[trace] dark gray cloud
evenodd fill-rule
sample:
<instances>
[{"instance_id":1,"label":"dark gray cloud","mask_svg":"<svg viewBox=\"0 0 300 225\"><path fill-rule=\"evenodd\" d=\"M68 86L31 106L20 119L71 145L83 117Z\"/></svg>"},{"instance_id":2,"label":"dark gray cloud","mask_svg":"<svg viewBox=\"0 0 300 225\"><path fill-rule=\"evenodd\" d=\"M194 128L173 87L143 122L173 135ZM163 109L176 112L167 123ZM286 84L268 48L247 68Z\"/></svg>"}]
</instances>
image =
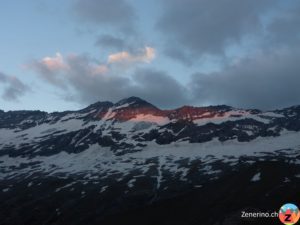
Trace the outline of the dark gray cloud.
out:
<instances>
[{"instance_id":1,"label":"dark gray cloud","mask_svg":"<svg viewBox=\"0 0 300 225\"><path fill-rule=\"evenodd\" d=\"M169 57L186 65L187 66L191 66L195 60L195 57L192 57L193 54L187 52L184 48L180 48L169 45L169 46L167 45L164 50L165 55Z\"/></svg>"},{"instance_id":2,"label":"dark gray cloud","mask_svg":"<svg viewBox=\"0 0 300 225\"><path fill-rule=\"evenodd\" d=\"M271 22L267 25L266 30L267 30L267 34L265 38L267 43L268 47L288 46L290 47L295 45L299 47L300 37L300 2L293 2L292 8L287 8L289 9L279 11L274 17Z\"/></svg>"},{"instance_id":3,"label":"dark gray cloud","mask_svg":"<svg viewBox=\"0 0 300 225\"><path fill-rule=\"evenodd\" d=\"M137 70L133 76L133 78L136 84L135 89L132 94L143 98L159 106L164 107L171 107L180 106L188 103L189 99L187 94L188 92L186 87L185 87L172 77L163 71L159 71L151 69L145 69L141 70Z\"/></svg>"},{"instance_id":4,"label":"dark gray cloud","mask_svg":"<svg viewBox=\"0 0 300 225\"><path fill-rule=\"evenodd\" d=\"M145 44L142 40L141 42L141 37L140 37L136 35L132 36L124 35L120 35L118 36L109 34L105 34L97 37L96 43L94 44L102 49L104 49L113 50L118 52L123 51L127 51L132 53L136 53L137 49L143 48Z\"/></svg>"},{"instance_id":5,"label":"dark gray cloud","mask_svg":"<svg viewBox=\"0 0 300 225\"><path fill-rule=\"evenodd\" d=\"M265 0L257 2L251 1L225 0L221 1L201 0L167 0L163 2L164 8L163 15L159 20L157 26L167 41L165 45L165 54L188 65L192 64L205 56L210 55L223 58L223 67L220 72L203 74L197 73L193 75L189 87L195 104L227 104L238 107L269 109L288 106L300 103L300 92L298 86L300 82L300 67L298 61L300 54L300 3L295 1ZM233 44L236 48L237 59L227 58L226 51ZM255 41L250 52L242 48L245 40Z\"/></svg>"},{"instance_id":6,"label":"dark gray cloud","mask_svg":"<svg viewBox=\"0 0 300 225\"><path fill-rule=\"evenodd\" d=\"M93 74L90 58L86 56L75 56L77 57L72 57L67 60L70 70L66 72L64 78L64 82L73 89L74 100L78 102L85 103L92 103L100 100L104 101L108 100L112 101L116 101L120 99L120 96L125 96L130 86L130 79L120 76L113 75L109 73L101 74Z\"/></svg>"},{"instance_id":7,"label":"dark gray cloud","mask_svg":"<svg viewBox=\"0 0 300 225\"><path fill-rule=\"evenodd\" d=\"M117 50L121 50L128 49L128 45L124 39L122 38L116 37L112 35L107 34L105 35L99 36L95 44L98 46L103 47L109 48Z\"/></svg>"},{"instance_id":8,"label":"dark gray cloud","mask_svg":"<svg viewBox=\"0 0 300 225\"><path fill-rule=\"evenodd\" d=\"M101 49L117 51L118 52L123 51L127 51L132 53L136 53L137 49L144 47L144 43L139 36L135 35L131 36L132 35L120 35L118 36L109 34L105 34L97 37L97 39L95 43L95 45L101 48Z\"/></svg>"},{"instance_id":9,"label":"dark gray cloud","mask_svg":"<svg viewBox=\"0 0 300 225\"><path fill-rule=\"evenodd\" d=\"M23 95L30 90L28 86L24 84L24 83L14 76L10 76L0 72L0 84L2 84L4 86L4 90L2 94L2 98L5 100L11 101L15 101L17 100Z\"/></svg>"},{"instance_id":10,"label":"dark gray cloud","mask_svg":"<svg viewBox=\"0 0 300 225\"><path fill-rule=\"evenodd\" d=\"M251 58L245 58L233 65L229 66L220 72L208 74L194 74L192 79L191 86L195 101L206 104L208 103L217 104L227 104L238 107L267 109L271 109L300 104L300 66L299 61L300 53L300 49L288 50L285 48L275 50L271 52L266 52Z\"/></svg>"},{"instance_id":11,"label":"dark gray cloud","mask_svg":"<svg viewBox=\"0 0 300 225\"><path fill-rule=\"evenodd\" d=\"M133 31L134 23L136 16L134 9L124 0L76 0L74 7L75 12L83 21L103 26L104 25L109 26L116 27L121 30L126 32Z\"/></svg>"},{"instance_id":12,"label":"dark gray cloud","mask_svg":"<svg viewBox=\"0 0 300 225\"><path fill-rule=\"evenodd\" d=\"M193 59L197 58L205 54L223 54L225 49L232 43L239 43L245 36L261 34L263 30L263 25L261 19L262 14L271 9L278 1L271 0L251 1L229 0L165 0L163 3L164 9L163 14L157 24L158 29L162 32L167 41L167 49L177 48L177 51L167 51L167 54L173 58L186 60L186 58Z\"/></svg>"}]
</instances>

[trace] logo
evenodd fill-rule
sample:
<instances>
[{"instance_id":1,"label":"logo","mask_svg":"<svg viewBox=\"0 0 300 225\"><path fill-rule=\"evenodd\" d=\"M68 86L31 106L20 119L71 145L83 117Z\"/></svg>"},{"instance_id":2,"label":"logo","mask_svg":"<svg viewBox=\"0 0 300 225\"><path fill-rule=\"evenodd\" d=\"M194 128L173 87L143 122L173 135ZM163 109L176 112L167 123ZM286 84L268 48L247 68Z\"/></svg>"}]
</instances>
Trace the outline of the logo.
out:
<instances>
[{"instance_id":1,"label":"logo","mask_svg":"<svg viewBox=\"0 0 300 225\"><path fill-rule=\"evenodd\" d=\"M300 217L300 213L298 207L296 205L289 203L284 205L280 208L279 214L279 218L282 223L286 225L293 225L297 223L299 221Z\"/></svg>"}]
</instances>

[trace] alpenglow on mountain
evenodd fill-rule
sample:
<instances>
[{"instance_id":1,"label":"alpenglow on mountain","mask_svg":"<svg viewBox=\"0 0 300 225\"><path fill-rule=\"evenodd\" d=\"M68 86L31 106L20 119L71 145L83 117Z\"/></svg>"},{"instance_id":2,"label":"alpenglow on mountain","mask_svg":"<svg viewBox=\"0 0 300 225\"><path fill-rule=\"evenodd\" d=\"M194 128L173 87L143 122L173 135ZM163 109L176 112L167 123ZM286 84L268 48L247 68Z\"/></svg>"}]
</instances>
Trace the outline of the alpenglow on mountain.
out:
<instances>
[{"instance_id":1,"label":"alpenglow on mountain","mask_svg":"<svg viewBox=\"0 0 300 225\"><path fill-rule=\"evenodd\" d=\"M196 221L206 224L229 224L244 207L273 207L275 203L294 197L296 202L300 183L300 106L271 111L237 109L226 105L202 107L185 106L171 110L162 110L137 97L131 97L115 103L107 102L98 102L78 111L70 111L49 113L38 111L0 111L0 217L3 224L67 224L106 224L180 224L181 214L169 212L187 212L194 216L186 218L185 224L192 224ZM206 217L207 201L214 210L213 216ZM204 215L197 213L196 208L202 211ZM97 212L96 216L91 217L91 212ZM225 208L229 213L224 214Z\"/></svg>"}]
</instances>

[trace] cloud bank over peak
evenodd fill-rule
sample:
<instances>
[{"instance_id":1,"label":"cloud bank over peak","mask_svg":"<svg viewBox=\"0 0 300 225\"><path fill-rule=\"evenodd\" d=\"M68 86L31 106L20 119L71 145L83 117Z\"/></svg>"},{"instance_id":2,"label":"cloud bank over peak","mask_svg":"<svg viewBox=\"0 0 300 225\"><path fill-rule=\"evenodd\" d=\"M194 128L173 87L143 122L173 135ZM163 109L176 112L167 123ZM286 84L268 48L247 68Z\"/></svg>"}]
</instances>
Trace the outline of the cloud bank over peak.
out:
<instances>
[{"instance_id":1,"label":"cloud bank over peak","mask_svg":"<svg viewBox=\"0 0 300 225\"><path fill-rule=\"evenodd\" d=\"M299 61L300 53L300 49L291 50L281 49L277 51L264 52L248 58L243 58L236 63L226 67L222 71L208 74L195 73L192 77L190 84L194 99L200 99L203 105L212 102L215 104L228 104L236 107L266 109L272 109L286 107L300 104L300 91L299 87L300 81L300 66Z\"/></svg>"},{"instance_id":2,"label":"cloud bank over peak","mask_svg":"<svg viewBox=\"0 0 300 225\"><path fill-rule=\"evenodd\" d=\"M101 100L117 101L125 97L132 96L138 96L152 102L158 106L167 107L171 107L188 102L185 94L186 90L178 81L164 71L149 68L135 67L140 64L148 64L155 58L155 49L150 47L146 47L142 50L138 50L136 53L122 52L116 53L108 56L107 64L96 63L90 57L83 55L71 55L64 58L59 52L53 57L46 57L41 60L36 60L26 67L32 70L47 83L58 88L64 95L65 99L85 104L89 104ZM115 68L119 63L125 64L129 67L123 68L123 72L129 68L131 72L125 76Z\"/></svg>"}]
</instances>

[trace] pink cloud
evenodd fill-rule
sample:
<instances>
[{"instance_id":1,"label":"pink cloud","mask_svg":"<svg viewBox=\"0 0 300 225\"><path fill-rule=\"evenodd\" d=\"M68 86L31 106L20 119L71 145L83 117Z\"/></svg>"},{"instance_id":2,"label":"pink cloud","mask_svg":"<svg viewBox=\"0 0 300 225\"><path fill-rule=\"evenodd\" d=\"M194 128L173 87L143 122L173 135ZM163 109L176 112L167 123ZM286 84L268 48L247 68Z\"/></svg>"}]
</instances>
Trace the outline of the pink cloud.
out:
<instances>
[{"instance_id":1,"label":"pink cloud","mask_svg":"<svg viewBox=\"0 0 300 225\"><path fill-rule=\"evenodd\" d=\"M155 56L156 56L154 48L148 47L147 46L139 53L135 55L130 53L126 51L124 51L112 54L108 56L108 62L109 64L118 63L133 63L140 62L149 63L154 60Z\"/></svg>"},{"instance_id":2,"label":"pink cloud","mask_svg":"<svg viewBox=\"0 0 300 225\"><path fill-rule=\"evenodd\" d=\"M53 57L45 57L41 60L41 64L45 66L48 70L53 71L58 71L68 69L68 65L64 62L63 56L59 53L55 53L57 54Z\"/></svg>"}]
</instances>

